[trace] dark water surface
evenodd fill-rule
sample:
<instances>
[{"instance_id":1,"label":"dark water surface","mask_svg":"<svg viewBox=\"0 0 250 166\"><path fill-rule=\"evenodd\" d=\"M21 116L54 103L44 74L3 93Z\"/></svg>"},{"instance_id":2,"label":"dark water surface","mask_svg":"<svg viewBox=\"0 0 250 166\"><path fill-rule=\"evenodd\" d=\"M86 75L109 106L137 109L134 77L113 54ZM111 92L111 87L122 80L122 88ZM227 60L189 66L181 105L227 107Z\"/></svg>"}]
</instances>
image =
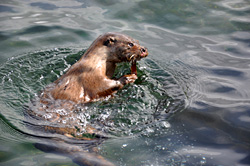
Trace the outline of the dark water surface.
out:
<instances>
[{"instance_id":1,"label":"dark water surface","mask_svg":"<svg viewBox=\"0 0 250 166\"><path fill-rule=\"evenodd\" d=\"M37 134L26 125L24 114L25 106L44 87L55 80L67 70L83 53L95 38L104 33L110 31L122 32L131 36L149 49L149 56L138 63L138 73L139 79L132 85L127 86L112 99L86 105L88 111L80 113L78 117L85 121L94 123L100 121L104 123L103 129L110 138L98 146L100 154L117 165L217 165L250 165L250 2L246 0L190 0L186 1L174 0L169 1L127 0L110 0L34 1L5 0L0 2L0 66L0 165L76 165L69 157L51 153L46 153L35 148L33 143L59 136L50 135L45 139L41 136L47 135L43 133ZM116 72L118 76L129 72L129 64L120 64Z\"/></svg>"}]
</instances>

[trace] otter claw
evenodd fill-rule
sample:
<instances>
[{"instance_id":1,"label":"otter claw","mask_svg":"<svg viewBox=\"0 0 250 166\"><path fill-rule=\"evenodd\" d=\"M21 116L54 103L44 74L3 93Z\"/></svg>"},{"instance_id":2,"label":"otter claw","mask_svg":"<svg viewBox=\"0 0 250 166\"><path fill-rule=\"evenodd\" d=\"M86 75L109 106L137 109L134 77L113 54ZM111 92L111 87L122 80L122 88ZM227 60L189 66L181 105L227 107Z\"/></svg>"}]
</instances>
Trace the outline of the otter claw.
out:
<instances>
[{"instance_id":1,"label":"otter claw","mask_svg":"<svg viewBox=\"0 0 250 166\"><path fill-rule=\"evenodd\" d=\"M120 78L119 81L124 85L135 82L135 81L138 77L134 74L129 74L131 75L126 75Z\"/></svg>"},{"instance_id":2,"label":"otter claw","mask_svg":"<svg viewBox=\"0 0 250 166\"><path fill-rule=\"evenodd\" d=\"M126 84L135 82L135 81L138 77L134 74L130 74L132 75L127 75L126 78Z\"/></svg>"}]
</instances>

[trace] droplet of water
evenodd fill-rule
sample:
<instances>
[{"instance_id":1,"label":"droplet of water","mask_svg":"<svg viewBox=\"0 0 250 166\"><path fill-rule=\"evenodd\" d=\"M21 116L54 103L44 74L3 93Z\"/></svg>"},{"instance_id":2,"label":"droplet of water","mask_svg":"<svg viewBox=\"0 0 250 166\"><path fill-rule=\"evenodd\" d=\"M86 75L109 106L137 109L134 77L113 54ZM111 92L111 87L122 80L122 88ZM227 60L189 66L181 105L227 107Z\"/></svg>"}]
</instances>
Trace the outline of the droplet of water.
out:
<instances>
[{"instance_id":1,"label":"droplet of water","mask_svg":"<svg viewBox=\"0 0 250 166\"><path fill-rule=\"evenodd\" d=\"M44 77L45 76L41 75L40 79L41 81Z\"/></svg>"}]
</instances>

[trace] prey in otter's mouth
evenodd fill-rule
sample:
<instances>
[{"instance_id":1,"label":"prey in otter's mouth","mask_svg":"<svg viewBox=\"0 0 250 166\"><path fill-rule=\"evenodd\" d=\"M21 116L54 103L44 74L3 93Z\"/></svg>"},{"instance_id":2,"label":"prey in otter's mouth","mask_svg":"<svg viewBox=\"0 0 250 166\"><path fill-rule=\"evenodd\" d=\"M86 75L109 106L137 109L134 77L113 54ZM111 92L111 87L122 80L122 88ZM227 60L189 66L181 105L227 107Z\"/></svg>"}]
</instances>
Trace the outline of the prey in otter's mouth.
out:
<instances>
[{"instance_id":1,"label":"prey in otter's mouth","mask_svg":"<svg viewBox=\"0 0 250 166\"><path fill-rule=\"evenodd\" d=\"M139 42L126 35L118 33L106 33L98 37L84 54L79 61L76 62L66 73L53 83L53 86L48 86L50 87L45 89L41 96L41 101L48 96L55 98L53 99L69 100L74 102L78 104L81 103L85 103L93 101L111 95L116 92L120 89L125 85L129 83L133 83L137 78L136 65L136 61L140 60L141 58L145 58L148 54L147 48L140 46ZM118 79L111 79L114 73L117 63L124 62L129 62L132 61L131 70L131 74L125 75Z\"/></svg>"}]
</instances>

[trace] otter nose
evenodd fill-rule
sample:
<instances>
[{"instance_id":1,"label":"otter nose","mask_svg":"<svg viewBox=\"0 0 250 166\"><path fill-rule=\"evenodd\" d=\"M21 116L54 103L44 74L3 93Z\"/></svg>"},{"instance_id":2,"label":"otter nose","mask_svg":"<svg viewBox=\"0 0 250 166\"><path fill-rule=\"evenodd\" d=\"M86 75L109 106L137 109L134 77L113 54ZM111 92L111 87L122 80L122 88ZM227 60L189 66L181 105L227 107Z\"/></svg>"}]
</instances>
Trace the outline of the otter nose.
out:
<instances>
[{"instance_id":1,"label":"otter nose","mask_svg":"<svg viewBox=\"0 0 250 166\"><path fill-rule=\"evenodd\" d=\"M146 57L148 54L147 48L143 47L141 47L141 57Z\"/></svg>"},{"instance_id":2,"label":"otter nose","mask_svg":"<svg viewBox=\"0 0 250 166\"><path fill-rule=\"evenodd\" d=\"M142 46L141 50L142 52L146 52L146 48L143 48Z\"/></svg>"}]
</instances>

